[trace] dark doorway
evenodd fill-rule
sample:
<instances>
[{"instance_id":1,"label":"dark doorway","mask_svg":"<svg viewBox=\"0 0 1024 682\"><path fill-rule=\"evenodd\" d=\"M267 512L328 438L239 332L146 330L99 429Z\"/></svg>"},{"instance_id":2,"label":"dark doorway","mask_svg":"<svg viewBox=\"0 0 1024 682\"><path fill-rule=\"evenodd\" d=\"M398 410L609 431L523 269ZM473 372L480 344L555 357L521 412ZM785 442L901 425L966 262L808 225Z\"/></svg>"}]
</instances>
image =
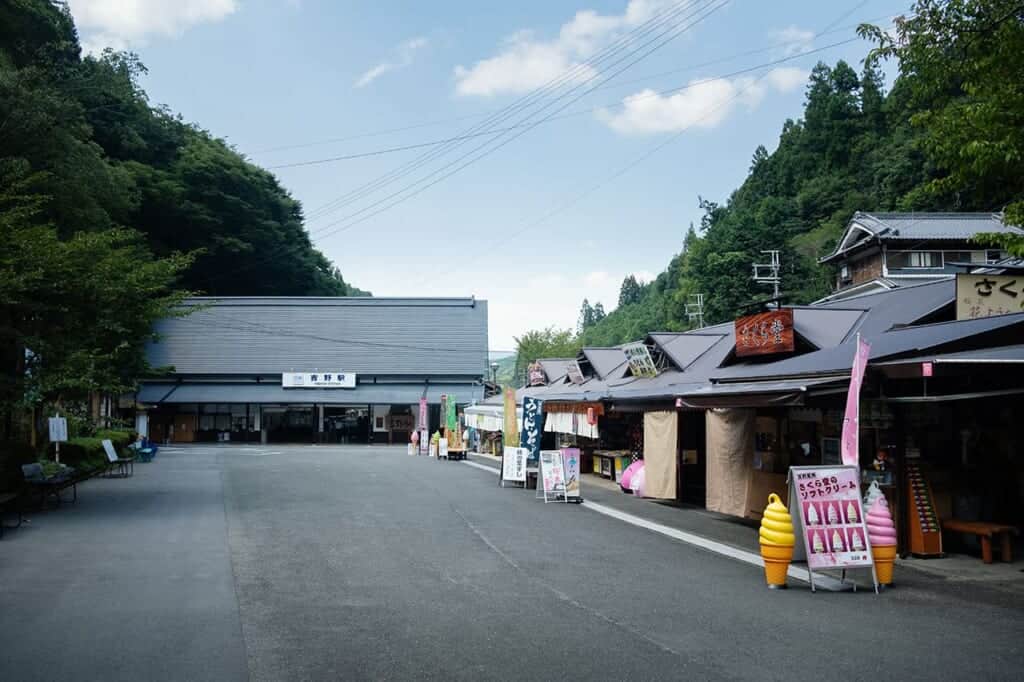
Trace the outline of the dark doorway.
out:
<instances>
[{"instance_id":1,"label":"dark doorway","mask_svg":"<svg viewBox=\"0 0 1024 682\"><path fill-rule=\"evenodd\" d=\"M706 505L706 425L704 411L687 410L679 413L680 426L679 431L678 464L678 489L680 501L702 507Z\"/></svg>"},{"instance_id":2,"label":"dark doorway","mask_svg":"<svg viewBox=\"0 0 1024 682\"><path fill-rule=\"evenodd\" d=\"M313 443L314 431L314 410L312 406L297 406L284 408L263 408L263 427L267 433L267 439L269 443Z\"/></svg>"},{"instance_id":3,"label":"dark doorway","mask_svg":"<svg viewBox=\"0 0 1024 682\"><path fill-rule=\"evenodd\" d=\"M324 406L324 439L326 443L349 444L366 444L370 442L370 436L372 425L370 419L370 406Z\"/></svg>"}]
</instances>

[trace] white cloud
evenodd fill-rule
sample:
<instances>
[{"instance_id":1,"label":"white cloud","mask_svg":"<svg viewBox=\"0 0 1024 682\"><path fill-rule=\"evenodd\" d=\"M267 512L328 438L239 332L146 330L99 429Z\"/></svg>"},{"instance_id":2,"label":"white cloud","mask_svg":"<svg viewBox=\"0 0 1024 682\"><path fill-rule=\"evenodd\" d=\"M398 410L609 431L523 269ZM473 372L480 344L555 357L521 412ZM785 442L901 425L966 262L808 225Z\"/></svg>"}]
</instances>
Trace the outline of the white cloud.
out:
<instances>
[{"instance_id":1,"label":"white cloud","mask_svg":"<svg viewBox=\"0 0 1024 682\"><path fill-rule=\"evenodd\" d=\"M386 73L407 67L412 64L415 53L428 45L428 38L420 36L406 41L397 46L394 51L394 57L372 67L362 74L354 83L354 87L359 88L365 87Z\"/></svg>"},{"instance_id":2,"label":"white cloud","mask_svg":"<svg viewBox=\"0 0 1024 682\"><path fill-rule=\"evenodd\" d=\"M624 134L653 134L679 131L693 127L702 128L714 128L731 114L739 104L751 109L757 107L769 89L785 93L790 92L807 80L807 72L797 68L787 67L773 70L760 80L748 78L692 80L684 90L668 95L647 89L624 98L621 111L614 113L606 109L598 111L597 117L615 131Z\"/></svg>"},{"instance_id":3,"label":"white cloud","mask_svg":"<svg viewBox=\"0 0 1024 682\"><path fill-rule=\"evenodd\" d=\"M815 36L814 32L810 30L800 28L794 25L792 25L786 28L772 32L776 40L784 44L780 46L782 52L786 57L806 51L812 47Z\"/></svg>"},{"instance_id":4,"label":"white cloud","mask_svg":"<svg viewBox=\"0 0 1024 682\"><path fill-rule=\"evenodd\" d=\"M152 36L175 37L194 25L219 21L238 10L238 3L234 0L70 0L69 5L82 39L85 52L96 53L107 47L122 49L145 44Z\"/></svg>"},{"instance_id":5,"label":"white cloud","mask_svg":"<svg viewBox=\"0 0 1024 682\"><path fill-rule=\"evenodd\" d=\"M578 11L571 20L562 25L556 38L548 40L537 39L532 31L520 31L506 38L496 55L479 61L469 67L455 66L456 92L461 95L488 96L503 94L521 94L541 86L573 69L573 74L565 79L566 84L578 83L593 77L596 72L584 61L628 30L642 24L670 4L670 0L629 0L621 14L603 15L588 9Z\"/></svg>"}]
</instances>

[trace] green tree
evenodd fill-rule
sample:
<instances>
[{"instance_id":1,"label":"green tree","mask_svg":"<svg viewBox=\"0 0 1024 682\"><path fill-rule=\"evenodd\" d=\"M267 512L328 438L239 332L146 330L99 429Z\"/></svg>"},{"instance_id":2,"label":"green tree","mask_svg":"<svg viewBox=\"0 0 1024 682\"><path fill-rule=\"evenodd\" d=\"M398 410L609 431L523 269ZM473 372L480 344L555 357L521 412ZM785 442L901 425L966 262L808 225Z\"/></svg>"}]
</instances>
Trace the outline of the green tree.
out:
<instances>
[{"instance_id":1,"label":"green tree","mask_svg":"<svg viewBox=\"0 0 1024 682\"><path fill-rule=\"evenodd\" d=\"M643 288L634 275L630 274L623 281L620 290L618 305L620 307L637 303L640 301L643 295Z\"/></svg>"},{"instance_id":2,"label":"green tree","mask_svg":"<svg viewBox=\"0 0 1024 682\"><path fill-rule=\"evenodd\" d=\"M516 347L515 378L520 382L525 373L528 366L539 359L548 358L575 358L581 347L579 340L570 329L560 329L553 327L548 327L544 329L528 331L519 337L515 337Z\"/></svg>"}]
</instances>

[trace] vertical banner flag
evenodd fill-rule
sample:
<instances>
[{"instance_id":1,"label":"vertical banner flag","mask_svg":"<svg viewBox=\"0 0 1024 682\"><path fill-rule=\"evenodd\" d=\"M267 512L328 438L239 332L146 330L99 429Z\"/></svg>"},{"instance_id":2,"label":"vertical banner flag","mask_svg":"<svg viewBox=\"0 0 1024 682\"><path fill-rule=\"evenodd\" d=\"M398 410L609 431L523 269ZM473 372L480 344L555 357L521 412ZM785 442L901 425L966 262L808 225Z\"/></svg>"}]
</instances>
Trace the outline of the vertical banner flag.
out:
<instances>
[{"instance_id":1,"label":"vertical banner flag","mask_svg":"<svg viewBox=\"0 0 1024 682\"><path fill-rule=\"evenodd\" d=\"M451 431L457 431L458 429L456 403L457 405L456 396L454 395L448 395L446 404L447 410L446 420L447 422L447 428Z\"/></svg>"},{"instance_id":2,"label":"vertical banner flag","mask_svg":"<svg viewBox=\"0 0 1024 682\"><path fill-rule=\"evenodd\" d=\"M854 357L841 438L841 454L843 465L859 465L859 411L860 393L866 368L870 353L870 344L865 341L858 335L856 352Z\"/></svg>"},{"instance_id":3,"label":"vertical banner flag","mask_svg":"<svg viewBox=\"0 0 1024 682\"><path fill-rule=\"evenodd\" d=\"M419 412L420 450L425 453L428 450L429 442L428 405L426 397L420 399L419 406Z\"/></svg>"},{"instance_id":4,"label":"vertical banner flag","mask_svg":"<svg viewBox=\"0 0 1024 682\"><path fill-rule=\"evenodd\" d=\"M528 449L528 459L536 461L539 455L541 445L542 425L542 404L540 400L530 397L523 397L523 423L521 435L520 447Z\"/></svg>"},{"instance_id":5,"label":"vertical banner flag","mask_svg":"<svg viewBox=\"0 0 1024 682\"><path fill-rule=\"evenodd\" d=\"M515 447L519 446L519 438L516 408L515 389L509 387L504 390L504 444L511 447Z\"/></svg>"},{"instance_id":6,"label":"vertical banner flag","mask_svg":"<svg viewBox=\"0 0 1024 682\"><path fill-rule=\"evenodd\" d=\"M564 448L561 450L562 456L565 487L565 495L567 499L575 499L580 497L580 450L577 448Z\"/></svg>"}]
</instances>

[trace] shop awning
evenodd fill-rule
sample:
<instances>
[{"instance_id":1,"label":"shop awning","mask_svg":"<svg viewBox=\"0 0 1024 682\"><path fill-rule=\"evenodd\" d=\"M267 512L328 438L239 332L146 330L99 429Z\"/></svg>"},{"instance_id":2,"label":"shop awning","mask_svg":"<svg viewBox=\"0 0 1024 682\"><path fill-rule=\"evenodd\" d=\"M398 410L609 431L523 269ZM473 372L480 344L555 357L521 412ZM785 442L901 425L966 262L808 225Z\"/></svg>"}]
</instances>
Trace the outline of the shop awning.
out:
<instances>
[{"instance_id":1,"label":"shop awning","mask_svg":"<svg viewBox=\"0 0 1024 682\"><path fill-rule=\"evenodd\" d=\"M466 407L464 411L464 421L467 427L473 428L485 431L499 432L504 430L504 406L484 404ZM522 408L517 408L517 419L518 427L522 429Z\"/></svg>"},{"instance_id":2,"label":"shop awning","mask_svg":"<svg viewBox=\"0 0 1024 682\"><path fill-rule=\"evenodd\" d=\"M137 398L138 402L145 404L224 403L287 404L339 404L343 405L394 404L416 404L424 394L424 384L358 384L355 389L285 389L280 384L260 383L230 383L198 382L177 384L157 382L151 382L141 385ZM429 384L426 396L429 402L438 404L441 395L455 395L458 403L467 403L482 399L483 387L479 385L461 384Z\"/></svg>"},{"instance_id":3,"label":"shop awning","mask_svg":"<svg viewBox=\"0 0 1024 682\"><path fill-rule=\"evenodd\" d=\"M924 355L876 363L879 366L911 365L929 362L940 364L1024 364L1024 345L1018 344L959 352Z\"/></svg>"},{"instance_id":4,"label":"shop awning","mask_svg":"<svg viewBox=\"0 0 1024 682\"><path fill-rule=\"evenodd\" d=\"M832 384L838 388L846 383L847 379L836 377L811 379L795 379L765 382L722 383L703 387L678 396L685 407L704 409L712 408L765 407L802 405L810 388L820 389Z\"/></svg>"}]
</instances>

